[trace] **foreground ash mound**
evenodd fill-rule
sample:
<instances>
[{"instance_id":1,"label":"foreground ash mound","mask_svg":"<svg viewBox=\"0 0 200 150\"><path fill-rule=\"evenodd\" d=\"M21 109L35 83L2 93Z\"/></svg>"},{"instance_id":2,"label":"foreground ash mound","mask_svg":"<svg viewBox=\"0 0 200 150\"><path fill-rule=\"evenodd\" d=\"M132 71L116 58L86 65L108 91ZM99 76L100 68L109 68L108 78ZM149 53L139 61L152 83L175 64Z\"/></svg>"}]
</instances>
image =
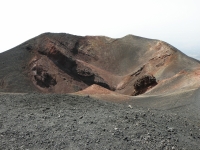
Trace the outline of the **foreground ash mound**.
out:
<instances>
[{"instance_id":1,"label":"foreground ash mound","mask_svg":"<svg viewBox=\"0 0 200 150\"><path fill-rule=\"evenodd\" d=\"M114 39L102 36L88 36L84 37L61 33L46 33L38 36L6 52L0 54L0 92L31 92L60 93L93 94L98 93L98 89L105 89L101 91L111 91L106 93L108 93L126 96L134 96L143 94L148 95L153 95L170 93L188 89L198 88L200 84L200 62L187 56L172 46L162 41L148 39L130 35L128 35L122 38ZM106 94L99 91L99 95ZM93 88L92 93L88 92Z\"/></svg>"}]
</instances>

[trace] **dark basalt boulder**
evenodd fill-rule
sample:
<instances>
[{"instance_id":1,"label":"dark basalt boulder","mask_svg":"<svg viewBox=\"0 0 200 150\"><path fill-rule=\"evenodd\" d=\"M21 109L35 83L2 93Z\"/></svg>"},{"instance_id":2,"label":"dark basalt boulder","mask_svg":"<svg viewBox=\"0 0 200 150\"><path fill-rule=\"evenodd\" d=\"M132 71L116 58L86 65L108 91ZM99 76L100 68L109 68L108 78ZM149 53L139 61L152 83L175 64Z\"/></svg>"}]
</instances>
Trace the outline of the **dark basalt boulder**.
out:
<instances>
[{"instance_id":1,"label":"dark basalt boulder","mask_svg":"<svg viewBox=\"0 0 200 150\"><path fill-rule=\"evenodd\" d=\"M157 84L156 78L152 75L145 75L143 76L136 81L134 85L134 89L135 89L134 93L132 95L134 96L145 93L146 91L154 86L158 85Z\"/></svg>"}]
</instances>

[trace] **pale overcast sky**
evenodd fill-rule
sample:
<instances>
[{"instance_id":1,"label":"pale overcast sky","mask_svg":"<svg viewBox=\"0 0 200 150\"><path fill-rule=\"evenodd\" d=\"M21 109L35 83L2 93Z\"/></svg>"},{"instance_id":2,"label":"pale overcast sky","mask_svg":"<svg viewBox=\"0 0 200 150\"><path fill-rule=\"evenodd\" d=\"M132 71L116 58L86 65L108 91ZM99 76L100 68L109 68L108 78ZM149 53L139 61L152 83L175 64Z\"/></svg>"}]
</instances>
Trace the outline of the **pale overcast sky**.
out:
<instances>
[{"instance_id":1,"label":"pale overcast sky","mask_svg":"<svg viewBox=\"0 0 200 150\"><path fill-rule=\"evenodd\" d=\"M103 35L115 38L123 37L128 34L131 34L148 38L162 40L167 42L187 54L200 59L200 0L97 0L29 0L1 0L0 5L0 52L2 52L18 45L27 40L45 32L63 32L78 35Z\"/></svg>"}]
</instances>

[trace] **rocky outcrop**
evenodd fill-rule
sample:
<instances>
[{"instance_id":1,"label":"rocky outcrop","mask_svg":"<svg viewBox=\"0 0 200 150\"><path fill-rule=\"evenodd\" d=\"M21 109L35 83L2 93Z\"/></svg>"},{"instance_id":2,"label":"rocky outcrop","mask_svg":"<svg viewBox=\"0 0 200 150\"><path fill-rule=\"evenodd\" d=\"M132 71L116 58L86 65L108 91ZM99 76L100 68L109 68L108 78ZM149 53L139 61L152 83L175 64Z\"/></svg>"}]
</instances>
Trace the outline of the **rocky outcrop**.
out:
<instances>
[{"instance_id":1,"label":"rocky outcrop","mask_svg":"<svg viewBox=\"0 0 200 150\"><path fill-rule=\"evenodd\" d=\"M33 83L41 90L45 92L57 92L62 89L62 93L76 92L85 88L93 84L99 85L108 89L110 88L107 82L99 75L97 71L90 67L90 64L85 61L81 60L83 52L80 48L84 43L84 41L80 42L80 38L76 37L70 41L67 41L68 45L64 44L61 44L54 40L50 39L46 39L42 45L39 41L38 45L35 45L36 49L33 48L36 54L34 58L29 62L30 73ZM94 58L90 58L87 54L86 56L83 56L83 60L85 60L87 56L90 59L86 60L89 61ZM30 46L27 46L28 50L30 50Z\"/></svg>"},{"instance_id":2,"label":"rocky outcrop","mask_svg":"<svg viewBox=\"0 0 200 150\"><path fill-rule=\"evenodd\" d=\"M49 88L51 86L55 86L57 82L56 81L55 77L54 77L41 67L37 66L36 66L32 68L32 70L34 73L34 78L36 82L37 85L43 88Z\"/></svg>"},{"instance_id":3,"label":"rocky outcrop","mask_svg":"<svg viewBox=\"0 0 200 150\"><path fill-rule=\"evenodd\" d=\"M145 93L147 90L157 85L157 83L156 78L152 75L145 75L143 76L137 80L134 84L134 91L132 95L133 96L134 96Z\"/></svg>"}]
</instances>

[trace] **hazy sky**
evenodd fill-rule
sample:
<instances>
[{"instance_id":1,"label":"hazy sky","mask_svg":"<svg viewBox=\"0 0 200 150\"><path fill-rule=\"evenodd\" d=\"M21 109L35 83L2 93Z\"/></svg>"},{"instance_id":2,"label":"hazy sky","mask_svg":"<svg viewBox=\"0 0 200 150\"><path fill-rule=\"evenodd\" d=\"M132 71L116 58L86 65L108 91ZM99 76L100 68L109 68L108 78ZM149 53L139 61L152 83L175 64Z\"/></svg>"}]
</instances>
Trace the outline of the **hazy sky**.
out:
<instances>
[{"instance_id":1,"label":"hazy sky","mask_svg":"<svg viewBox=\"0 0 200 150\"><path fill-rule=\"evenodd\" d=\"M1 0L0 5L0 52L2 52L18 45L23 42L44 32L63 32L78 35L103 35L115 38L123 37L128 34L131 34L148 38L159 39L167 42L189 55L200 59L200 0L97 0L42 0Z\"/></svg>"}]
</instances>

